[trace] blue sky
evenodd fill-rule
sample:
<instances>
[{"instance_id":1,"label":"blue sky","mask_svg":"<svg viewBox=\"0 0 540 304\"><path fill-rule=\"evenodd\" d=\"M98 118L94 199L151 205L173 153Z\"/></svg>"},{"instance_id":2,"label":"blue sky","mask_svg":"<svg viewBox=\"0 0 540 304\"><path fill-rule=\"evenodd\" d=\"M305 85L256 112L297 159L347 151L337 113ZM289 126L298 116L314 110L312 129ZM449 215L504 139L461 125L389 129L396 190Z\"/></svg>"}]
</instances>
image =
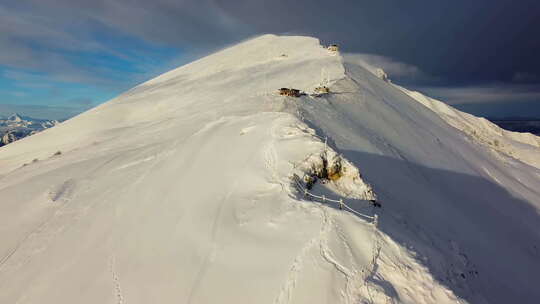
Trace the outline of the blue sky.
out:
<instances>
[{"instance_id":1,"label":"blue sky","mask_svg":"<svg viewBox=\"0 0 540 304\"><path fill-rule=\"evenodd\" d=\"M190 57L178 46L162 45L144 40L98 24L94 24L82 30L83 37L78 39L79 31L67 28L53 29L40 37L25 36L16 32L7 39L16 54L18 50L21 55L17 55L3 54L11 60L2 60L0 67L0 104L10 105L9 110L20 108L19 112L24 112L27 106L40 106L47 117L47 107L57 108L54 112L58 112L58 108L66 108L66 116L85 110L114 97L137 84L162 73L180 64ZM29 31L33 31L33 17L11 15L13 26L31 23ZM49 40L51 35L58 35L58 30L62 35L58 41ZM42 35L36 30L35 36ZM3 13L7 14L5 7Z\"/></svg>"},{"instance_id":2,"label":"blue sky","mask_svg":"<svg viewBox=\"0 0 540 304\"><path fill-rule=\"evenodd\" d=\"M30 105L39 105L45 112L46 107L81 111L108 100L141 82L223 47L261 33L303 34L317 36L325 43L338 42L344 51L361 54L386 70L394 81L423 92L478 115L489 116L540 116L540 38L540 1L480 0L413 0L409 1L385 0L374 1L362 0L299 0L294 2L282 0L156 0L152 1L136 0L22 0L16 1L0 0L0 105L10 105L9 109L23 109Z\"/></svg>"},{"instance_id":3,"label":"blue sky","mask_svg":"<svg viewBox=\"0 0 540 304\"><path fill-rule=\"evenodd\" d=\"M63 51L55 51L62 57L65 65L71 65L64 71L44 71L27 67L11 66L7 64L0 66L0 89L6 94L2 96L4 103L27 104L38 104L54 106L77 106L95 104L108 100L121 92L130 88L135 84L167 70L174 62L174 58L182 58L182 50L177 48L157 47L139 41L123 44L113 53L88 52L80 51L73 52ZM40 47L31 46L36 51L41 53Z\"/></svg>"}]
</instances>

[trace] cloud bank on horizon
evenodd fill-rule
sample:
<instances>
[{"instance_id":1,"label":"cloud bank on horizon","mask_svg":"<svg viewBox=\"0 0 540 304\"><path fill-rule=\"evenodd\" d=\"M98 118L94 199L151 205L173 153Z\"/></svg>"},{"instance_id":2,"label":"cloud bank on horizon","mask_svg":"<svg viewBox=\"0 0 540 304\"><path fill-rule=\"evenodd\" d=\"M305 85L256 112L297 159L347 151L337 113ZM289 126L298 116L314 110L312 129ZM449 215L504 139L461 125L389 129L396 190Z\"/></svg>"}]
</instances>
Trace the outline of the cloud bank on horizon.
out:
<instances>
[{"instance_id":1,"label":"cloud bank on horizon","mask_svg":"<svg viewBox=\"0 0 540 304\"><path fill-rule=\"evenodd\" d=\"M147 1L139 0L99 1L65 0L47 1L27 0L0 4L0 88L3 93L0 103L24 105L33 104L81 109L107 100L142 81L225 46L262 33L306 34L318 37L325 43L340 43L345 52L362 54L360 58L385 69L395 81L456 105L474 105L476 114L500 115L527 104L527 114L540 115L540 40L535 38L540 34L540 1L523 0L516 4L507 0L451 1L348 1L344 0L328 1L241 0L235 1L213 0L165 0Z\"/></svg>"}]
</instances>

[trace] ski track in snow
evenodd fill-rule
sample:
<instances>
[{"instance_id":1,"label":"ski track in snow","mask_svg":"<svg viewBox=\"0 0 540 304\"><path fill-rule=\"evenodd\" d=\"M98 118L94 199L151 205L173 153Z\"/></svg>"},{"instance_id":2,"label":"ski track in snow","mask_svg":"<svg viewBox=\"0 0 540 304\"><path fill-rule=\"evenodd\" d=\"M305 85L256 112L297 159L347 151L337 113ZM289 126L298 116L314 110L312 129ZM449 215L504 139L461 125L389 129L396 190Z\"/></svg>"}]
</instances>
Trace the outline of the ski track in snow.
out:
<instances>
[{"instance_id":1,"label":"ski track in snow","mask_svg":"<svg viewBox=\"0 0 540 304\"><path fill-rule=\"evenodd\" d=\"M319 245L322 258L329 264L342 274L345 280L345 285L341 292L344 303L349 303L351 304L356 303L360 294L359 286L366 281L366 277L361 274L365 272L361 267L360 272L357 268L359 267L355 263L349 246L343 234L337 231L339 230L329 213L328 208L324 206L320 206L323 211L323 226ZM340 244L345 248L348 256L350 258L351 268L347 267L337 260L328 244L330 237L332 231L336 231L335 235L341 240ZM377 258L373 257L373 261Z\"/></svg>"},{"instance_id":2,"label":"ski track in snow","mask_svg":"<svg viewBox=\"0 0 540 304\"><path fill-rule=\"evenodd\" d=\"M374 227L374 236L371 262L369 267L357 269L360 268L355 264L352 250L346 239L341 229L332 219L329 207L316 203L310 202L309 204L319 212L321 217L321 227L318 236L308 241L295 258L289 269L288 277L283 284L278 295L273 302L276 304L285 304L291 302L305 259L309 256L312 249L318 248L319 256L336 271L342 275L345 280L345 285L341 293L344 303L355 303L360 296L360 289L363 285L369 293L367 278L375 275L376 271L376 264L381 249L376 240L376 228ZM273 181L278 181L284 188L284 183L279 182L279 176L276 165L278 157L275 145L275 139L266 145L264 152L266 168L271 172ZM328 243L331 237L337 237L340 239L340 243L346 251L347 256L353 268L346 267L336 259ZM272 137L277 139L283 137L278 135L276 128L274 126L271 130ZM288 134L294 133L294 135L304 134L304 132L295 129L295 133L290 130Z\"/></svg>"},{"instance_id":3,"label":"ski track in snow","mask_svg":"<svg viewBox=\"0 0 540 304\"><path fill-rule=\"evenodd\" d=\"M285 190L285 185L280 179L277 167L278 157L274 141L270 141L265 147L263 151L264 155L265 163L267 169L271 175L271 183L275 184L280 186L282 190Z\"/></svg>"},{"instance_id":4,"label":"ski track in snow","mask_svg":"<svg viewBox=\"0 0 540 304\"><path fill-rule=\"evenodd\" d=\"M266 168L271 174L272 179L271 182L277 184L281 184L277 171L277 153L275 147L274 141L270 141L272 142L267 143L264 149L263 149Z\"/></svg>"},{"instance_id":5,"label":"ski track in snow","mask_svg":"<svg viewBox=\"0 0 540 304\"><path fill-rule=\"evenodd\" d=\"M109 271L110 269L111 277L113 282L114 290L114 295L116 299L116 304L122 304L127 303L124 299L124 295L123 295L119 277L117 272L116 271L116 258L113 254L110 258L109 264L110 266Z\"/></svg>"},{"instance_id":6,"label":"ski track in snow","mask_svg":"<svg viewBox=\"0 0 540 304\"><path fill-rule=\"evenodd\" d=\"M287 278L274 302L276 304L286 304L291 302L292 296L297 283L299 274L303 266L304 262L308 255L310 250L314 248L318 245L320 234L319 237L311 240L304 246L294 260L289 270Z\"/></svg>"},{"instance_id":7,"label":"ski track in snow","mask_svg":"<svg viewBox=\"0 0 540 304\"><path fill-rule=\"evenodd\" d=\"M69 222L68 217L76 221L80 219L91 206L76 206L69 204L70 201L75 199L77 194L74 188L77 184L81 186L88 183L94 178L95 174L119 157L120 155L112 157L90 170L81 178L79 182L75 179L70 179L54 188L53 193L49 193L49 199L54 202L61 202L62 204L49 216L24 237L9 253L0 260L0 272L9 265L10 259L17 257L17 259L12 266L4 271L16 271L17 268L22 266L30 261L32 257L44 251L50 241L65 230Z\"/></svg>"},{"instance_id":8,"label":"ski track in snow","mask_svg":"<svg viewBox=\"0 0 540 304\"><path fill-rule=\"evenodd\" d=\"M215 257L217 250L217 235L220 219L222 214L222 210L224 206L227 202L233 193L236 187L236 181L230 192L221 200L221 201L215 214L211 230L211 247L203 259L203 261L195 277L194 283L191 288L187 300L187 304L192 303L193 298L196 294L200 288L201 283L208 269L209 265Z\"/></svg>"},{"instance_id":9,"label":"ski track in snow","mask_svg":"<svg viewBox=\"0 0 540 304\"><path fill-rule=\"evenodd\" d=\"M27 234L9 253L0 260L0 271L2 271L12 257L19 255L19 263L11 266L15 269L25 264L35 255L43 251L46 247L49 241L64 230L67 224L62 224L62 218L69 217L76 219L80 212L78 208L74 208L68 204L69 200L73 198L73 196L66 198L62 197L63 191L58 196L56 201L60 198L64 198L62 201L62 205L34 229ZM65 188L65 183L59 186L60 190ZM71 211L67 210L70 208L74 209Z\"/></svg>"},{"instance_id":10,"label":"ski track in snow","mask_svg":"<svg viewBox=\"0 0 540 304\"><path fill-rule=\"evenodd\" d=\"M301 270L304 266L304 262L310 254L311 251L316 248L321 258L345 279L345 285L341 291L341 295L343 299L344 303L357 303L361 295L361 288L364 287L369 295L370 289L367 279L376 275L377 262L382 247L378 241L376 227L373 232L374 236L372 245L371 260L368 267L359 267L354 261L352 250L341 229L332 219L329 208L315 203L315 205L321 216L321 227L317 236L306 243L295 258L289 269L288 277L283 284L278 295L274 300L274 304L283 304L290 303L293 297L294 291L300 277ZM347 267L335 257L328 243L331 237L339 237L341 245L345 248L349 261L352 265L352 269Z\"/></svg>"}]
</instances>

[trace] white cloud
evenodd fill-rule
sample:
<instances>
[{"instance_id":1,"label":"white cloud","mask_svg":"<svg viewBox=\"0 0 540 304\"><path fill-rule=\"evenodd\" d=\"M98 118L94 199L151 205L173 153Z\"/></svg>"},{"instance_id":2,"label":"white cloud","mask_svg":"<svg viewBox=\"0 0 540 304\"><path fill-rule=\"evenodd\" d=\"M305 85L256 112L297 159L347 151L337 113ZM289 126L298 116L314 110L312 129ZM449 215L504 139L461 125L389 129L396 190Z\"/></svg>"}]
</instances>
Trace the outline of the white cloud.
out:
<instances>
[{"instance_id":1,"label":"white cloud","mask_svg":"<svg viewBox=\"0 0 540 304\"><path fill-rule=\"evenodd\" d=\"M417 89L425 93L429 96L435 97L449 104L497 103L512 102L540 102L540 91L538 86L530 85L521 85L497 84L496 85L484 86L452 87L422 87Z\"/></svg>"},{"instance_id":2,"label":"white cloud","mask_svg":"<svg viewBox=\"0 0 540 304\"><path fill-rule=\"evenodd\" d=\"M377 68L381 68L388 74L391 79L396 79L403 82L427 82L436 80L436 78L424 72L418 67L414 65L398 61L392 58L373 54L345 54L348 60L352 60L360 64L369 70L372 71Z\"/></svg>"}]
</instances>

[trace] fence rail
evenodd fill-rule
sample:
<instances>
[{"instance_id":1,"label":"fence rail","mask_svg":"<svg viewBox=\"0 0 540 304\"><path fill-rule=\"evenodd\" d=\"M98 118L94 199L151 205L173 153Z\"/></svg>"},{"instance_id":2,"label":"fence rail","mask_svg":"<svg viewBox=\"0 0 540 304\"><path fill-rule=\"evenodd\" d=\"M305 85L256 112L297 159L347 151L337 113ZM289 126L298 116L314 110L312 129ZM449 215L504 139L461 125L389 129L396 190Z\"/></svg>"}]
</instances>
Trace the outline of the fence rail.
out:
<instances>
[{"instance_id":1,"label":"fence rail","mask_svg":"<svg viewBox=\"0 0 540 304\"><path fill-rule=\"evenodd\" d=\"M378 218L377 214L370 216L356 211L346 204L342 198L338 200L328 198L324 195L320 196L314 194L308 191L302 184L298 175L294 173L293 178L295 184L299 190L299 191L303 193L305 197L310 197L323 203L331 202L338 203L340 209L346 209L351 212L361 217L366 218L372 220L373 224L377 226Z\"/></svg>"}]
</instances>

